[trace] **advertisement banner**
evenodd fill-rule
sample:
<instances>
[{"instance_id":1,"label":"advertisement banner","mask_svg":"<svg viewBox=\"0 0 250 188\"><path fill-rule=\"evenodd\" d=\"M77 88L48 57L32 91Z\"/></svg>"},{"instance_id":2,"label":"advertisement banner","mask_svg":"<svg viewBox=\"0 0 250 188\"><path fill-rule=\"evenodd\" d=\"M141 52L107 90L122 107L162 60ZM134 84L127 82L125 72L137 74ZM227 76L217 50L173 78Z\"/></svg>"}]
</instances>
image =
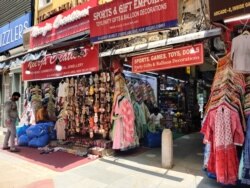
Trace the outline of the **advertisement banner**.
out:
<instances>
[{"instance_id":1,"label":"advertisement banner","mask_svg":"<svg viewBox=\"0 0 250 188\"><path fill-rule=\"evenodd\" d=\"M222 2L224 3L218 3L218 0L211 0L209 1L210 9L210 17L212 21L218 21L231 17L238 16L250 13L250 0L227 0Z\"/></svg>"},{"instance_id":2,"label":"advertisement banner","mask_svg":"<svg viewBox=\"0 0 250 188\"><path fill-rule=\"evenodd\" d=\"M90 9L90 36L92 42L96 42L105 40L113 38L121 37L131 35L138 33L147 32L177 26L177 0L117 0L100 6Z\"/></svg>"},{"instance_id":3,"label":"advertisement banner","mask_svg":"<svg viewBox=\"0 0 250 188\"><path fill-rule=\"evenodd\" d=\"M22 80L26 81L27 80L38 80L51 79L59 77L69 76L82 74L82 73L98 71L99 69L99 58L98 54L99 50L97 45L95 45L94 49L91 49L91 47L87 47L81 48L81 52L70 51L62 53L46 55L42 60L37 61L25 62L22 66ZM58 62L62 67L62 71L57 71L56 72L55 67ZM30 70L30 74L26 74L26 70ZM82 55L77 55L77 54L81 54Z\"/></svg>"},{"instance_id":4,"label":"advertisement banner","mask_svg":"<svg viewBox=\"0 0 250 188\"><path fill-rule=\"evenodd\" d=\"M97 6L97 0L89 0L91 1L87 1L82 4L75 7L52 18L40 23L32 28L30 42L30 47L33 48L52 42L63 38L71 36L75 34L89 30L89 9L93 7Z\"/></svg>"},{"instance_id":5,"label":"advertisement banner","mask_svg":"<svg viewBox=\"0 0 250 188\"><path fill-rule=\"evenodd\" d=\"M18 46L22 44L23 44L23 31L31 26L31 13L28 13L7 24L0 28L0 53Z\"/></svg>"},{"instance_id":6,"label":"advertisement banner","mask_svg":"<svg viewBox=\"0 0 250 188\"><path fill-rule=\"evenodd\" d=\"M137 73L152 71L163 70L167 69L183 67L196 65L203 64L204 60L204 52L203 45L202 43L191 46L187 46L173 49L169 50L164 50L157 52L132 57L132 72Z\"/></svg>"}]
</instances>

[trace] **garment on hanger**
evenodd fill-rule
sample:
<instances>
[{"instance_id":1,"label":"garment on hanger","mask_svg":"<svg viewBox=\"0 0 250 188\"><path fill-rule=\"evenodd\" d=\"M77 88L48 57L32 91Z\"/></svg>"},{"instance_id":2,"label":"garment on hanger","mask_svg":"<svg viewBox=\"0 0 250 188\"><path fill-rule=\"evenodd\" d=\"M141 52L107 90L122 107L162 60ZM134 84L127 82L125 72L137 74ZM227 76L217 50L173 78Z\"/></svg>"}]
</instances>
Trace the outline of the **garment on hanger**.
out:
<instances>
[{"instance_id":1,"label":"garment on hanger","mask_svg":"<svg viewBox=\"0 0 250 188\"><path fill-rule=\"evenodd\" d=\"M59 83L58 96L59 97L67 97L68 95L68 89L69 85L66 81L65 83L63 80Z\"/></svg>"},{"instance_id":2,"label":"garment on hanger","mask_svg":"<svg viewBox=\"0 0 250 188\"><path fill-rule=\"evenodd\" d=\"M204 156L204 167L207 168L207 171L216 175L217 181L223 184L235 184L238 176L238 172L239 162L237 156L236 145L242 145L244 141L244 134L243 130L246 126L242 103L244 96L246 83L245 85L244 75L234 72L229 54L219 60L216 72L212 86L208 103L207 103L201 131L204 135L204 143L208 143Z\"/></svg>"},{"instance_id":3,"label":"garment on hanger","mask_svg":"<svg viewBox=\"0 0 250 188\"><path fill-rule=\"evenodd\" d=\"M207 168L209 172L216 174L218 182L225 184L235 184L238 176L238 169L239 161L238 163L237 153L235 145L242 145L244 141L244 135L240 121L238 113L232 110L225 105L219 106L219 107L210 111L209 115L207 116L201 131L204 135L204 141L211 143L211 151L210 156L208 162Z\"/></svg>"},{"instance_id":4,"label":"garment on hanger","mask_svg":"<svg viewBox=\"0 0 250 188\"><path fill-rule=\"evenodd\" d=\"M250 73L250 62L249 64L250 56L250 35L245 33L242 34L236 37L232 40L231 57L231 58L233 61L233 69L238 72L243 73Z\"/></svg>"}]
</instances>

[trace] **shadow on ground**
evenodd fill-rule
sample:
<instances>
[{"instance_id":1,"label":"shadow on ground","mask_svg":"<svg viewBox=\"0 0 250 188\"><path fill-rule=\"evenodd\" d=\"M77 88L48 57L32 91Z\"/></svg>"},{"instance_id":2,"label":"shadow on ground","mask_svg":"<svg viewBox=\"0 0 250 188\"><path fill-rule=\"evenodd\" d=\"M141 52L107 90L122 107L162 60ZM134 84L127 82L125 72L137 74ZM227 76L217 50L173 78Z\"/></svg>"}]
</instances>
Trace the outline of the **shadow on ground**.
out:
<instances>
[{"instance_id":1,"label":"shadow on ground","mask_svg":"<svg viewBox=\"0 0 250 188\"><path fill-rule=\"evenodd\" d=\"M209 179L206 175L202 170L203 158L203 151L202 136L199 132L183 136L178 139L174 140L173 148L174 152L174 165L171 171L183 173L196 176L197 182L196 186L200 188L213 187L221 187L221 185L217 183L215 179ZM147 148L145 149L139 149L138 153L136 150L128 152L121 154L121 152L114 156L117 160L122 159L140 164L158 168L162 168L161 165L161 148ZM114 161L104 160L106 159L99 159L104 162L110 163L140 172L141 172L179 182L183 181L184 178L177 177L169 175L168 171L164 174L156 172L151 171L125 164Z\"/></svg>"}]
</instances>

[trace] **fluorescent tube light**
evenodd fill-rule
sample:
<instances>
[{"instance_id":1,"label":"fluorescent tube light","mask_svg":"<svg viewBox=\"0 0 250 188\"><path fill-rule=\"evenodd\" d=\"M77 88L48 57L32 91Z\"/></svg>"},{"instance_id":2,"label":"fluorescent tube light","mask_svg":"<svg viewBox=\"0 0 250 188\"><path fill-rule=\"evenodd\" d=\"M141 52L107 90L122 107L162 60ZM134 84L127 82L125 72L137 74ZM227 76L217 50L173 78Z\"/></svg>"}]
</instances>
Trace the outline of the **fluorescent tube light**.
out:
<instances>
[{"instance_id":1,"label":"fluorescent tube light","mask_svg":"<svg viewBox=\"0 0 250 188\"><path fill-rule=\"evenodd\" d=\"M244 15L235 17L226 19L225 18L224 23L227 23L241 20L249 19L250 18L250 14L246 14Z\"/></svg>"}]
</instances>

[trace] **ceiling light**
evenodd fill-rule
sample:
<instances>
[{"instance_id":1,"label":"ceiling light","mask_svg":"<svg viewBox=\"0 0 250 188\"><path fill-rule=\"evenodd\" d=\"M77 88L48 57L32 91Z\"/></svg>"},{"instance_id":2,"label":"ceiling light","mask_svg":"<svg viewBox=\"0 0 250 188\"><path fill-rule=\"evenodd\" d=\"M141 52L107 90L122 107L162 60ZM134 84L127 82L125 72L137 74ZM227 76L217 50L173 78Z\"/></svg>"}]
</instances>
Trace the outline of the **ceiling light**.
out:
<instances>
[{"instance_id":1,"label":"ceiling light","mask_svg":"<svg viewBox=\"0 0 250 188\"><path fill-rule=\"evenodd\" d=\"M58 58L56 61L56 65L55 68L57 72L58 70L58 72L62 70L62 64L61 66L60 62Z\"/></svg>"},{"instance_id":2,"label":"ceiling light","mask_svg":"<svg viewBox=\"0 0 250 188\"><path fill-rule=\"evenodd\" d=\"M25 71L25 74L30 75L31 73L31 72L28 67Z\"/></svg>"},{"instance_id":3,"label":"ceiling light","mask_svg":"<svg viewBox=\"0 0 250 188\"><path fill-rule=\"evenodd\" d=\"M241 20L249 19L250 18L250 14L246 14L246 15L239 16L227 19L224 20L224 23L227 23Z\"/></svg>"}]
</instances>

